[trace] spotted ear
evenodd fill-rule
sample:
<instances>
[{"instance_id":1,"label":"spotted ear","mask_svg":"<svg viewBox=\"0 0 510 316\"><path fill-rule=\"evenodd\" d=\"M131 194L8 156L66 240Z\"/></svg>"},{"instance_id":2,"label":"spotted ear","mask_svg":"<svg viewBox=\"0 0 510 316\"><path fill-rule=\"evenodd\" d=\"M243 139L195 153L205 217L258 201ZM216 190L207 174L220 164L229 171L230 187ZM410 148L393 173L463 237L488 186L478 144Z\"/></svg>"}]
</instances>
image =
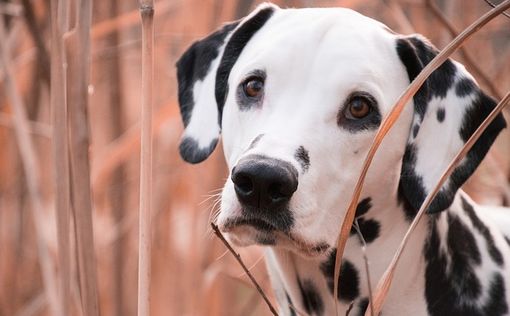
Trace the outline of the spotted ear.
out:
<instances>
[{"instance_id":1,"label":"spotted ear","mask_svg":"<svg viewBox=\"0 0 510 316\"><path fill-rule=\"evenodd\" d=\"M414 117L403 161L399 190L415 212L419 209L427 194L431 191L450 162L496 105L494 100L482 92L473 78L461 64L449 59L430 76L414 97ZM475 170L485 156L498 134L507 125L501 113L490 125L442 187L428 209L429 213L440 212L450 206L457 191ZM437 51L427 40L419 35L398 38L396 47L398 54L406 68L410 81L437 55Z\"/></svg>"},{"instance_id":2,"label":"spotted ear","mask_svg":"<svg viewBox=\"0 0 510 316\"><path fill-rule=\"evenodd\" d=\"M246 44L251 38L265 23L277 7L270 4L262 4L243 20L227 24L217 31L191 45L184 53L176 64L177 69L178 95L181 116L185 128L179 148L182 158L189 163L199 163L206 159L213 151L217 144L221 128L221 116L224 103L228 93L228 78L231 70Z\"/></svg>"}]
</instances>

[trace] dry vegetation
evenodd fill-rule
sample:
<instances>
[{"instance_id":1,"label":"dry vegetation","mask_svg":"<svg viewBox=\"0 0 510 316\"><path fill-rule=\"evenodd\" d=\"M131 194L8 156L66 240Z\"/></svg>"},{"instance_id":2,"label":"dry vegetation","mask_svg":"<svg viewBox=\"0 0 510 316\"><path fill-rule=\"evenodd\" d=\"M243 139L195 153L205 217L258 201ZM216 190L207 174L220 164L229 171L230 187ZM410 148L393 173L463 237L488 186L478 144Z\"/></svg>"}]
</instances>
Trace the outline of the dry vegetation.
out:
<instances>
[{"instance_id":1,"label":"dry vegetation","mask_svg":"<svg viewBox=\"0 0 510 316\"><path fill-rule=\"evenodd\" d=\"M68 309L70 315L94 315L96 280L77 276L97 274L97 301L102 315L133 315L137 314L138 225L140 162L142 35L138 2L125 0L93 1L90 49L86 40L89 28L86 5L90 1L0 0L0 44L2 61L0 65L0 159L0 315L54 315ZM227 174L220 149L206 163L196 166L185 165L180 159L176 150L182 128L176 100L175 61L192 41L207 34L222 23L245 15L259 1L237 0L160 0L155 2L155 21L153 121L152 240L151 315L269 315L269 311L240 266L211 231L209 224L216 208L217 195ZM441 49L457 34L490 8L483 0L383 0L304 1L275 1L279 6L343 6L353 8L384 22L397 32L406 33L421 32ZM501 16L487 25L454 56L466 65L486 91L500 100L510 86L510 19ZM499 205L510 204L510 134L507 128L474 177L464 186L477 201ZM261 249L237 249L258 281L272 300L268 277L264 268ZM56 13L54 4L59 2L71 4ZM55 60L67 60L67 67L55 67ZM67 108L49 106L64 101L67 94ZM88 217L93 220L93 233L91 237ZM61 297L67 298L67 306L60 305ZM70 289L59 293L56 289L66 286ZM87 55L92 69L87 72ZM73 14L78 5L80 14Z\"/></svg>"}]
</instances>

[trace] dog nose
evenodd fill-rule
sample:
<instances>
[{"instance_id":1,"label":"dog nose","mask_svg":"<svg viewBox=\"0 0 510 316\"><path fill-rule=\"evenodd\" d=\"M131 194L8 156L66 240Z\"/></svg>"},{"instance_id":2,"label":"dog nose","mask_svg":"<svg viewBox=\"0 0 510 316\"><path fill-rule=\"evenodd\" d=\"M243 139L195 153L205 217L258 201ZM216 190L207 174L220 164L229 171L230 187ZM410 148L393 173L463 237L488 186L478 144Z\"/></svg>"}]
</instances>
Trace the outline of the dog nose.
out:
<instances>
[{"instance_id":1,"label":"dog nose","mask_svg":"<svg viewBox=\"0 0 510 316\"><path fill-rule=\"evenodd\" d=\"M277 209L289 201L293 194L297 190L298 182L298 172L290 163L277 159L260 156L249 156L239 161L232 171L231 178L234 184L236 194L241 204L245 206L249 206L261 209L272 210Z\"/></svg>"}]
</instances>

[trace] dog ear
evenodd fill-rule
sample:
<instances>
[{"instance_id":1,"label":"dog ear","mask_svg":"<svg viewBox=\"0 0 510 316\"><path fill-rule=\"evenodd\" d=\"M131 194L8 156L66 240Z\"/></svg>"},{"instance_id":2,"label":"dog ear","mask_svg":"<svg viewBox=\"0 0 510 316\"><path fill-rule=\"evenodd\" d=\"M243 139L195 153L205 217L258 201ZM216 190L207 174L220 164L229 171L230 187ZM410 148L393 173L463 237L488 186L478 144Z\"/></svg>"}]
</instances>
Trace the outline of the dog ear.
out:
<instances>
[{"instance_id":1,"label":"dog ear","mask_svg":"<svg viewBox=\"0 0 510 316\"><path fill-rule=\"evenodd\" d=\"M414 116L404 156L399 187L400 192L416 213L428 194L433 188L450 162L496 105L494 100L482 92L472 77L461 64L449 59L429 77L414 97ZM453 201L456 192L475 170L485 156L498 134L507 125L501 113L489 126L444 184L432 202L427 211L431 213L439 212L449 207ZM411 82L425 66L437 55L437 51L427 40L420 36L399 37L396 47L398 54L406 68Z\"/></svg>"},{"instance_id":2,"label":"dog ear","mask_svg":"<svg viewBox=\"0 0 510 316\"><path fill-rule=\"evenodd\" d=\"M221 116L223 107L228 91L228 77L232 68L246 44L251 38L265 23L277 7L270 4L263 4L247 17L239 21L227 24L217 31L191 45L176 63L178 88L178 98L182 120L185 128L179 148L182 158L189 163L199 163L206 159L213 151L217 144L221 128Z\"/></svg>"}]
</instances>

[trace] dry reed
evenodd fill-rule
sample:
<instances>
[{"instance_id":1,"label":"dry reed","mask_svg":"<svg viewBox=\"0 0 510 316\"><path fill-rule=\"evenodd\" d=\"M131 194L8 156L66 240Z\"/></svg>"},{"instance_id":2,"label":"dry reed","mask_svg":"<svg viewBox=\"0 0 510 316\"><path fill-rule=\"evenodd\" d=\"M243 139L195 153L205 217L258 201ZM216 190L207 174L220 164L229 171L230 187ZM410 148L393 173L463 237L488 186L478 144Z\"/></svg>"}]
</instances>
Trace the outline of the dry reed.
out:
<instances>
[{"instance_id":1,"label":"dry reed","mask_svg":"<svg viewBox=\"0 0 510 316\"><path fill-rule=\"evenodd\" d=\"M65 40L66 58L68 66L67 81L67 97L69 112L71 177L72 189L72 209L74 217L74 226L76 237L76 247L82 310L84 315L91 316L99 316L96 263L94 245L92 214L92 198L91 193L89 155L90 138L88 115L88 93L90 66L90 30L92 10L92 0L79 0L76 6L76 22L74 28L66 34ZM65 20L64 24L71 23Z\"/></svg>"},{"instance_id":2,"label":"dry reed","mask_svg":"<svg viewBox=\"0 0 510 316\"><path fill-rule=\"evenodd\" d=\"M142 23L142 73L141 136L140 190L139 224L138 285L138 316L150 316L151 258L152 254L151 243L152 236L151 221L152 166L152 115L153 97L154 41L154 0L140 0L139 4Z\"/></svg>"}]
</instances>

